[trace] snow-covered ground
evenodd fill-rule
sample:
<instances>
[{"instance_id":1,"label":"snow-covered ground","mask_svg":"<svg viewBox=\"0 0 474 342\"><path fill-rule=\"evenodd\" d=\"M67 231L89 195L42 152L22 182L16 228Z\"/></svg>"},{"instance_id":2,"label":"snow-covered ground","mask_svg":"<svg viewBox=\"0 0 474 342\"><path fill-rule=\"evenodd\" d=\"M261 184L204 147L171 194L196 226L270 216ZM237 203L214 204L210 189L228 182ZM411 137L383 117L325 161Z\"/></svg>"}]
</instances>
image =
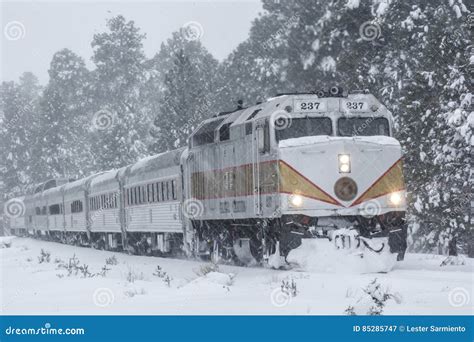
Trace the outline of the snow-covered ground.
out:
<instances>
[{"instance_id":1,"label":"snow-covered ground","mask_svg":"<svg viewBox=\"0 0 474 342\"><path fill-rule=\"evenodd\" d=\"M382 314L405 315L445 315L473 314L472 304L473 280L473 259L465 259L465 265L440 267L443 257L430 255L410 254L389 273L360 274L311 272L291 270L276 270L257 267L240 267L221 265L214 269L206 262L129 255L95 250L24 238L8 238L0 238L1 314L206 314L235 314L336 315L343 314L349 306L353 306L358 314L364 314L371 302L363 290L376 278L381 290L389 295ZM79 260L78 268L86 264L90 273L100 273L107 258L116 257L117 265L106 265L110 270L103 276L83 277L80 271L70 274L62 265L68 264L73 255ZM39 263L41 249L50 252L50 260Z\"/></svg>"}]
</instances>

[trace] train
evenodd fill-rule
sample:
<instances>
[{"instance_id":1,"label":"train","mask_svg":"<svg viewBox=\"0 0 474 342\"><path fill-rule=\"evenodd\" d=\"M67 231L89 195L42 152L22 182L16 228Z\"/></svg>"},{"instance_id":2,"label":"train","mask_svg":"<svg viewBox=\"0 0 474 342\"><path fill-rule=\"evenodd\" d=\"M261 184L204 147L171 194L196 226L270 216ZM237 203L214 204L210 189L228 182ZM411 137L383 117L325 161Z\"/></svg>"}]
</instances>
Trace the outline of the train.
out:
<instances>
[{"instance_id":1,"label":"train","mask_svg":"<svg viewBox=\"0 0 474 342\"><path fill-rule=\"evenodd\" d=\"M148 157L128 166L91 175L79 180L53 179L39 185L30 193L11 199L5 204L4 213L8 218L12 232L65 243L130 253L162 256L179 254L210 259L216 262L266 263L272 255L279 254L283 259L305 239L324 239L334 244L336 248L355 248L379 253L388 250L402 261L407 245L406 196L400 143L394 137L394 124L391 112L368 91L346 91L337 86L307 93L284 93L247 107L240 105L234 110L216 114L199 124L188 139L187 146ZM375 238L384 242L374 244Z\"/></svg>"}]
</instances>

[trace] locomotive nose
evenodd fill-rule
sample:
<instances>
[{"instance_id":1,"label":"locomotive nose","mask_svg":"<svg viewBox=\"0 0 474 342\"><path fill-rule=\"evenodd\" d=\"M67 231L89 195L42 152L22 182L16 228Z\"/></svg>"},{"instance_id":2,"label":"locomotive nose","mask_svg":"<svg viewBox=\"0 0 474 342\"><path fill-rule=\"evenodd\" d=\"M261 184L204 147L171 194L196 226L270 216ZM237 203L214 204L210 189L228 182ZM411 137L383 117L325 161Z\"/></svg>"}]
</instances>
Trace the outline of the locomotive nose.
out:
<instances>
[{"instance_id":1,"label":"locomotive nose","mask_svg":"<svg viewBox=\"0 0 474 342\"><path fill-rule=\"evenodd\" d=\"M282 169L281 175L282 191L289 195L288 201L289 207L293 210L330 209L341 210L345 213L349 211L353 214L358 214L358 205L375 198L386 196L381 206L400 206L403 201L402 196L396 192L403 188L403 180L399 161L401 154L400 146L395 139L387 137L328 137L315 139L311 141L302 139L301 144L295 144L281 149ZM311 164L301 162L311 157Z\"/></svg>"}]
</instances>

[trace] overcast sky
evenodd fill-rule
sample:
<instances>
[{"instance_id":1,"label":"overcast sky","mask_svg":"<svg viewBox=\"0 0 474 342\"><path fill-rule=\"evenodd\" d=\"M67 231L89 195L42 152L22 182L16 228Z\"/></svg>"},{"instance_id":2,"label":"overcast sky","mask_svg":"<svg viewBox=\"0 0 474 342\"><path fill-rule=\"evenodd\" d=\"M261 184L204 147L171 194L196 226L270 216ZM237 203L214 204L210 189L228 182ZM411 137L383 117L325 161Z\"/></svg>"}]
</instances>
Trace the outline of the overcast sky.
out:
<instances>
[{"instance_id":1,"label":"overcast sky","mask_svg":"<svg viewBox=\"0 0 474 342\"><path fill-rule=\"evenodd\" d=\"M251 23L261 10L260 0L232 1L227 0L199 1L103 1L94 2L89 0L77 1L0 1L1 13L0 21L2 30L1 51L1 66L0 81L16 80L25 71L31 71L38 76L42 85L47 82L49 64L54 53L63 48L69 48L84 58L89 68L93 67L90 60L92 53L90 44L94 33L106 31L105 20L115 15L122 14L129 20L134 20L136 24L147 37L144 45L146 56L151 57L158 51L161 44L175 31L189 21L197 21L202 25L204 32L201 40L206 48L218 59L222 60L241 42L247 38Z\"/></svg>"}]
</instances>

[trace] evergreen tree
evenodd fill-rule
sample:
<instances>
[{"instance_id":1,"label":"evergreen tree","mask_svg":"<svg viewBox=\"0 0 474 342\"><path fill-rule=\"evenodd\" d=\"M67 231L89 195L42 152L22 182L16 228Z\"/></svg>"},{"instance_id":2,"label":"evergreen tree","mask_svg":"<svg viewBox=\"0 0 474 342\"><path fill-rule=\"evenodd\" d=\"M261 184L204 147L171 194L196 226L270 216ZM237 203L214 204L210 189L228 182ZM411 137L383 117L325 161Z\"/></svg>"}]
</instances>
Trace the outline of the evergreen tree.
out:
<instances>
[{"instance_id":1,"label":"evergreen tree","mask_svg":"<svg viewBox=\"0 0 474 342\"><path fill-rule=\"evenodd\" d=\"M93 60L97 68L93 73L93 109L90 114L91 115L92 149L97 169L104 170L123 166L134 162L145 154L147 139L149 139L148 129L151 124L151 118L147 117L142 105L141 96L142 85L145 81L145 64L146 60L143 50L143 41L145 37L135 25L133 21L128 21L121 15L108 19L107 24L108 32L94 35L92 46L94 50Z\"/></svg>"},{"instance_id":2,"label":"evergreen tree","mask_svg":"<svg viewBox=\"0 0 474 342\"><path fill-rule=\"evenodd\" d=\"M88 174L92 163L89 150L87 123L88 94L87 89L89 82L89 73L82 58L67 49L63 49L54 55L50 65L49 74L49 81L42 95L40 102L40 110L41 114L38 135L39 143L36 147L40 158L37 169L38 181L43 181L47 178L56 178L60 177L75 178Z\"/></svg>"},{"instance_id":3,"label":"evergreen tree","mask_svg":"<svg viewBox=\"0 0 474 342\"><path fill-rule=\"evenodd\" d=\"M35 132L37 125L37 114L38 100L40 93L40 87L38 83L38 79L31 73L27 72L22 75L18 84L11 82L4 82L0 86L0 191L2 194L3 200L11 196L24 193L26 187L31 183L35 170L31 165L31 161L34 156L32 152L32 147L35 143Z\"/></svg>"},{"instance_id":4,"label":"evergreen tree","mask_svg":"<svg viewBox=\"0 0 474 342\"><path fill-rule=\"evenodd\" d=\"M152 135L155 139L149 150L154 152L161 152L184 146L190 133L196 128L199 123L217 113L215 102L215 80L217 69L217 62L198 41L189 41L184 38L181 32L175 32L172 37L162 47L155 59L160 61L161 65L168 66L168 70L164 74L161 96L156 106L157 110Z\"/></svg>"}]
</instances>

